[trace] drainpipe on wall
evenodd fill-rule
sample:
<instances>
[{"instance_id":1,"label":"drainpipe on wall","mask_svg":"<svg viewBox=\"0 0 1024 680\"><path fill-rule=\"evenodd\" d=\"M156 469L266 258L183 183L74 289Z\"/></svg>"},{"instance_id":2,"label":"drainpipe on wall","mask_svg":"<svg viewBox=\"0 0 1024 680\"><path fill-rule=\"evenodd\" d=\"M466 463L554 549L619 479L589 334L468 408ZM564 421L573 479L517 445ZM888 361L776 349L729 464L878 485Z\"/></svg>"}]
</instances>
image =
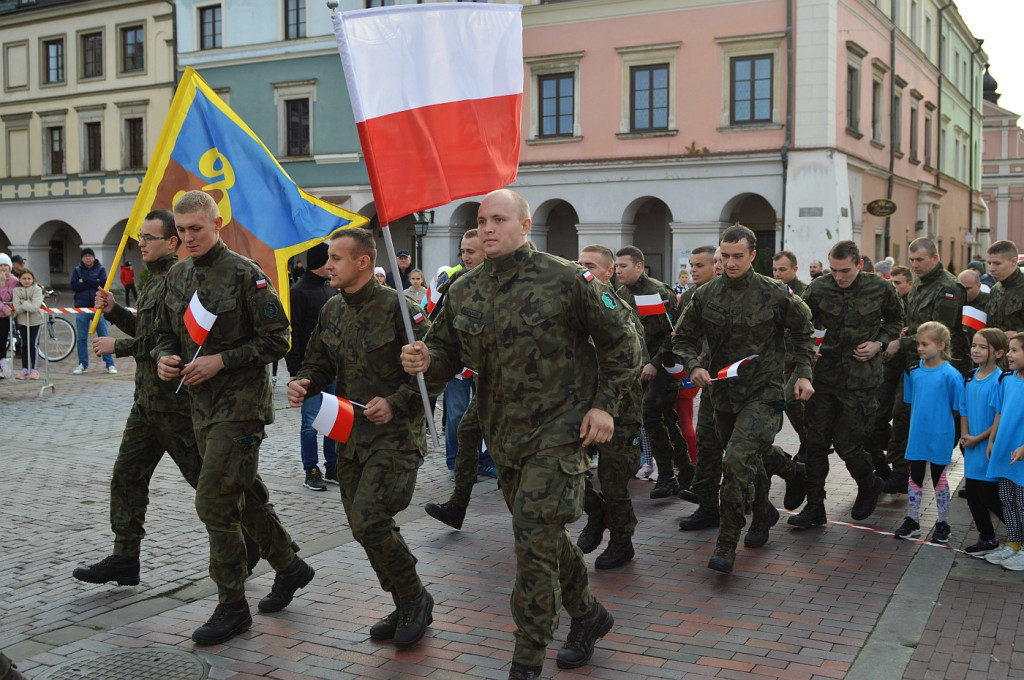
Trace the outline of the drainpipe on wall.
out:
<instances>
[{"instance_id":1,"label":"drainpipe on wall","mask_svg":"<svg viewBox=\"0 0 1024 680\"><path fill-rule=\"evenodd\" d=\"M891 201L894 193L894 172L896 148L896 142L898 131L893 124L895 119L896 59L896 31L895 22L896 2L892 3L892 19L893 25L890 30L890 126L889 163L886 198ZM891 239L891 215L885 218L883 237L883 251L886 256L890 255Z\"/></svg>"},{"instance_id":2,"label":"drainpipe on wall","mask_svg":"<svg viewBox=\"0 0 1024 680\"><path fill-rule=\"evenodd\" d=\"M977 48L971 53L970 74L969 82L970 92L969 101L970 105L969 144L969 164L967 218L967 232L972 235L971 248L976 241L973 237L973 210L975 167L974 144L974 114L976 102L976 88L974 84L975 70L975 57L982 49L983 40L977 40ZM967 262L972 261L972 254L969 247L967 254Z\"/></svg>"},{"instance_id":3,"label":"drainpipe on wall","mask_svg":"<svg viewBox=\"0 0 1024 680\"><path fill-rule=\"evenodd\" d=\"M782 191L781 208L782 214L780 240L781 249L786 249L785 237L786 233L786 209L788 174L788 153L792 143L793 100L795 91L794 82L793 18L793 0L787 0L786 5L787 84L786 107L785 140L781 150L782 178Z\"/></svg>"}]
</instances>

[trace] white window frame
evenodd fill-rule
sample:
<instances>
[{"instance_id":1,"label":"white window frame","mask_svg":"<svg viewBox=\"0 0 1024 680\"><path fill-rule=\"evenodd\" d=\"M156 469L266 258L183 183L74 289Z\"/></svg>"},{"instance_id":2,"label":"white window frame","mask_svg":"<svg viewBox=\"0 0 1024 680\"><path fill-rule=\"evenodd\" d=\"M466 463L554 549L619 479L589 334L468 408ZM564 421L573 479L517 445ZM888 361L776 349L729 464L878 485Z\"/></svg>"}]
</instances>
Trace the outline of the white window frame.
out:
<instances>
[{"instance_id":1,"label":"white window frame","mask_svg":"<svg viewBox=\"0 0 1024 680\"><path fill-rule=\"evenodd\" d=\"M530 118L527 144L541 144L579 142L583 138L580 120L580 96L581 90L580 63L586 51L573 52L527 57L523 59L530 69ZM572 136L540 137L540 118L539 114L540 96L539 80L541 76L556 75L570 72L574 78L573 89L574 102L573 109L573 125Z\"/></svg>"},{"instance_id":2,"label":"white window frame","mask_svg":"<svg viewBox=\"0 0 1024 680\"><path fill-rule=\"evenodd\" d=\"M678 51L682 44L681 41L643 45L618 47L614 48L622 57L620 116L620 130L617 136L623 139L678 135L676 123L676 100L678 96L678 87L676 63ZM669 92L667 130L638 131L634 132L631 127L631 71L633 67L655 65L668 63L668 72Z\"/></svg>"},{"instance_id":3,"label":"white window frame","mask_svg":"<svg viewBox=\"0 0 1024 680\"><path fill-rule=\"evenodd\" d=\"M282 161L296 159L305 160L315 155L315 103L317 99L317 78L308 80L273 83L274 95L274 104L277 111L277 158ZM309 111L309 156L289 156L287 145L287 108L286 101L307 98L310 102Z\"/></svg>"},{"instance_id":4,"label":"white window frame","mask_svg":"<svg viewBox=\"0 0 1024 680\"><path fill-rule=\"evenodd\" d=\"M714 38L721 48L721 81L722 105L718 130L721 132L778 129L782 127L782 83L783 43L785 31ZM731 67L732 59L736 57L755 57L772 55L772 104L771 121L731 125L732 89L732 78Z\"/></svg>"}]
</instances>

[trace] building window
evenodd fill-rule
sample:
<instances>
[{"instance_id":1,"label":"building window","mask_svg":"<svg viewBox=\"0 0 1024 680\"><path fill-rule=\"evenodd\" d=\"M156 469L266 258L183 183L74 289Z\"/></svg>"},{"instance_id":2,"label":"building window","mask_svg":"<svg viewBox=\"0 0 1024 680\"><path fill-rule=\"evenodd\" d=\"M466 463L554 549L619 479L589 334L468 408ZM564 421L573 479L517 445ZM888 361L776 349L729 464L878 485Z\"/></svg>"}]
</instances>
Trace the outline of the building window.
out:
<instances>
[{"instance_id":1,"label":"building window","mask_svg":"<svg viewBox=\"0 0 1024 680\"><path fill-rule=\"evenodd\" d=\"M538 77L539 104L539 137L572 136L574 128L574 74L569 73L546 75Z\"/></svg>"},{"instance_id":2,"label":"building window","mask_svg":"<svg viewBox=\"0 0 1024 680\"><path fill-rule=\"evenodd\" d=\"M892 140L894 153L902 154L902 104L903 96L901 90L896 90L893 97L892 126Z\"/></svg>"},{"instance_id":3,"label":"building window","mask_svg":"<svg viewBox=\"0 0 1024 680\"><path fill-rule=\"evenodd\" d=\"M368 8L378 7L391 6L395 5L395 0L366 0L365 6Z\"/></svg>"},{"instance_id":4,"label":"building window","mask_svg":"<svg viewBox=\"0 0 1024 680\"><path fill-rule=\"evenodd\" d=\"M916 44L920 45L920 30L919 23L920 19L919 14L919 6L917 0L911 0L910 5L910 36L912 41Z\"/></svg>"},{"instance_id":5,"label":"building window","mask_svg":"<svg viewBox=\"0 0 1024 680\"><path fill-rule=\"evenodd\" d=\"M98 78L103 76L103 51L102 38L103 36L101 32L95 32L80 35L81 53L81 76L83 79L92 78Z\"/></svg>"},{"instance_id":6,"label":"building window","mask_svg":"<svg viewBox=\"0 0 1024 680\"><path fill-rule=\"evenodd\" d=\"M931 16L925 16L924 35L924 50L929 60L933 58L932 52L933 44L933 33L932 20Z\"/></svg>"},{"instance_id":7,"label":"building window","mask_svg":"<svg viewBox=\"0 0 1024 680\"><path fill-rule=\"evenodd\" d=\"M88 122L84 124L84 155L83 172L98 172L102 170L102 130L100 122Z\"/></svg>"},{"instance_id":8,"label":"building window","mask_svg":"<svg viewBox=\"0 0 1024 680\"><path fill-rule=\"evenodd\" d=\"M860 69L856 67L847 65L847 90L846 95L847 117L847 129L851 131L859 131L860 99Z\"/></svg>"},{"instance_id":9,"label":"building window","mask_svg":"<svg viewBox=\"0 0 1024 680\"><path fill-rule=\"evenodd\" d=\"M638 132L668 129L669 97L669 68L667 63L645 66L636 66L631 68L631 131Z\"/></svg>"},{"instance_id":10,"label":"building window","mask_svg":"<svg viewBox=\"0 0 1024 680\"><path fill-rule=\"evenodd\" d=\"M199 8L200 49L206 50L219 48L222 46L221 37L222 32L221 13L221 5Z\"/></svg>"},{"instance_id":11,"label":"building window","mask_svg":"<svg viewBox=\"0 0 1024 680\"><path fill-rule=\"evenodd\" d=\"M289 40L304 38L306 37L306 24L305 17L306 13L305 0L285 0L284 6L285 16L285 38Z\"/></svg>"},{"instance_id":12,"label":"building window","mask_svg":"<svg viewBox=\"0 0 1024 680\"><path fill-rule=\"evenodd\" d=\"M287 130L287 156L310 156L310 100L302 99L286 100Z\"/></svg>"},{"instance_id":13,"label":"building window","mask_svg":"<svg viewBox=\"0 0 1024 680\"><path fill-rule=\"evenodd\" d=\"M872 82L872 141L878 144L882 144L883 124L883 83L875 78Z\"/></svg>"},{"instance_id":14,"label":"building window","mask_svg":"<svg viewBox=\"0 0 1024 680\"><path fill-rule=\"evenodd\" d=\"M736 57L731 60L731 91L732 107L731 124L772 122L772 83L773 61L771 54L752 57Z\"/></svg>"},{"instance_id":15,"label":"building window","mask_svg":"<svg viewBox=\"0 0 1024 680\"><path fill-rule=\"evenodd\" d=\"M144 51L144 30L142 25L137 26L125 27L120 30L121 44L121 73L144 71L145 67Z\"/></svg>"},{"instance_id":16,"label":"building window","mask_svg":"<svg viewBox=\"0 0 1024 680\"><path fill-rule=\"evenodd\" d=\"M923 157L924 165L927 169L932 167L932 123L933 119L930 111L926 111L924 121L924 128L923 132L924 140L924 148Z\"/></svg>"},{"instance_id":17,"label":"building window","mask_svg":"<svg viewBox=\"0 0 1024 680\"><path fill-rule=\"evenodd\" d=\"M948 165L947 159L948 151L946 144L947 142L946 129L943 125L939 132L938 151L938 156L939 172L946 172Z\"/></svg>"},{"instance_id":18,"label":"building window","mask_svg":"<svg viewBox=\"0 0 1024 680\"><path fill-rule=\"evenodd\" d=\"M124 144L124 165L125 169L140 169L145 167L144 142L144 127L142 118L126 118L124 121L124 131L125 135Z\"/></svg>"},{"instance_id":19,"label":"building window","mask_svg":"<svg viewBox=\"0 0 1024 680\"><path fill-rule=\"evenodd\" d=\"M910 162L915 163L919 162L919 99L912 94L910 114Z\"/></svg>"},{"instance_id":20,"label":"building window","mask_svg":"<svg viewBox=\"0 0 1024 680\"><path fill-rule=\"evenodd\" d=\"M64 130L63 126L46 127L48 174L53 175L57 175L64 174Z\"/></svg>"},{"instance_id":21,"label":"building window","mask_svg":"<svg viewBox=\"0 0 1024 680\"><path fill-rule=\"evenodd\" d=\"M43 76L43 83L48 84L61 83L65 81L65 67L64 38L48 40L43 42L43 54L45 65Z\"/></svg>"}]
</instances>

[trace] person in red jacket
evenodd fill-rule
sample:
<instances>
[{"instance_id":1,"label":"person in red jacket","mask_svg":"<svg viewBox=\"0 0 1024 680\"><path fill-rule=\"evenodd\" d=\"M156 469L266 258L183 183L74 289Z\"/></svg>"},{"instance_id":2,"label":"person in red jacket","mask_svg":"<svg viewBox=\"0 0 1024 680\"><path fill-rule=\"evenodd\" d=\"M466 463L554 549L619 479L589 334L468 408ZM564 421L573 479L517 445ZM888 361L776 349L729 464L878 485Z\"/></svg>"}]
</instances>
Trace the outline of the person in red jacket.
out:
<instances>
[{"instance_id":1,"label":"person in red jacket","mask_svg":"<svg viewBox=\"0 0 1024 680\"><path fill-rule=\"evenodd\" d=\"M138 294L135 287L135 274L130 261L125 261L120 268L120 280L124 288L125 294L125 307L130 307L132 295L138 301Z\"/></svg>"}]
</instances>

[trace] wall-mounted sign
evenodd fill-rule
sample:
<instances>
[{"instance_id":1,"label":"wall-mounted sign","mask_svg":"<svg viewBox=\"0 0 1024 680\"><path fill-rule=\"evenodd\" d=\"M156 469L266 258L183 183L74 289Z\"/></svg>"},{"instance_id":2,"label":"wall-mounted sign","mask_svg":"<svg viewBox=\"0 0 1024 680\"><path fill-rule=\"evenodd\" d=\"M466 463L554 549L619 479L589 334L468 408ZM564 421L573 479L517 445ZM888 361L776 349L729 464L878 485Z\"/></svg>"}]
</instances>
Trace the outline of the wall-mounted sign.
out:
<instances>
[{"instance_id":1,"label":"wall-mounted sign","mask_svg":"<svg viewBox=\"0 0 1024 680\"><path fill-rule=\"evenodd\" d=\"M866 207L866 211L870 214L877 217L889 217L897 211L897 205L892 201L888 199L877 199L870 202Z\"/></svg>"}]
</instances>

